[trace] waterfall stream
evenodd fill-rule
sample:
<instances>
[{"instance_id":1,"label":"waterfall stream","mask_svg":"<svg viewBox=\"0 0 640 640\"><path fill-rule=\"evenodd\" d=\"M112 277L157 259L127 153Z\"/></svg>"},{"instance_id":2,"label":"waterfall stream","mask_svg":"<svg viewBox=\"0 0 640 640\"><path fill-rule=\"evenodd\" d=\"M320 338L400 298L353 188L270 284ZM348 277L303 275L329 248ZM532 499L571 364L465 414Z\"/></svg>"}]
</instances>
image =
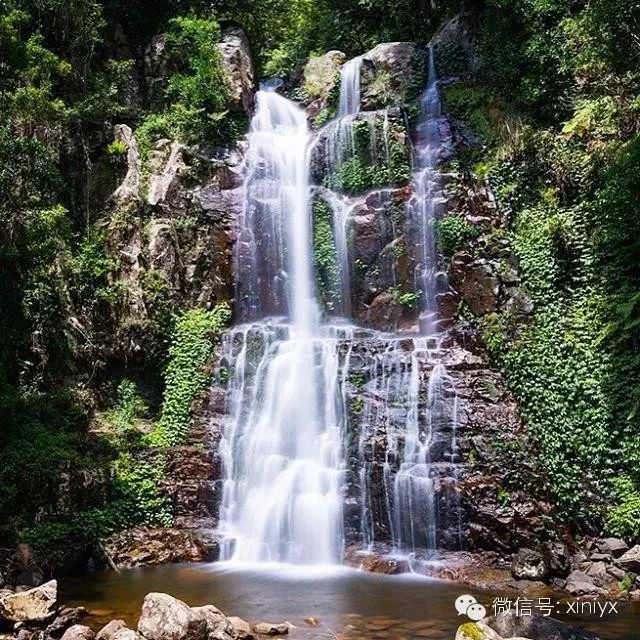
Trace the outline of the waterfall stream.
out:
<instances>
[{"instance_id":1,"label":"waterfall stream","mask_svg":"<svg viewBox=\"0 0 640 640\"><path fill-rule=\"evenodd\" d=\"M235 561L327 564L340 562L347 543L369 548L387 540L395 552L434 550L442 543L440 510L436 498L436 484L452 476L457 454L455 389L441 362L434 285L436 266L433 193L437 159L437 140L433 134L440 107L432 55L430 55L429 82L421 101L422 111L417 133L412 189L414 196L406 211L420 230L416 243L420 260L416 286L422 291L423 332L417 336L395 335L355 326L351 319L351 265L349 222L351 212L360 200L309 183L310 136L305 112L273 90L260 90L248 140L245 204L236 245L236 308L241 324L224 334L220 364L228 371L228 419L220 446L224 475L219 527L226 537L221 557ZM341 306L336 317L322 321L314 292L311 201L320 196L333 212L333 233L340 280ZM361 57L342 66L338 117L328 125L327 162L335 169L344 159L344 149L353 143L352 124L360 109ZM388 118L384 111L383 140L372 138L372 149L383 143L388 155Z\"/></svg>"}]
</instances>

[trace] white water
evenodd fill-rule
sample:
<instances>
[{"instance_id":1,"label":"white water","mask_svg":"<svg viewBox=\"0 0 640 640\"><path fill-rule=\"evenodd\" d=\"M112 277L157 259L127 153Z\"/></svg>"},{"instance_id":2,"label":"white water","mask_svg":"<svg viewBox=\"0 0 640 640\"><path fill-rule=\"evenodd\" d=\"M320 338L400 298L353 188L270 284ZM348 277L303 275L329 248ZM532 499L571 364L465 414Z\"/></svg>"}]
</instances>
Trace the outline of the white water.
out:
<instances>
[{"instance_id":1,"label":"white water","mask_svg":"<svg viewBox=\"0 0 640 640\"><path fill-rule=\"evenodd\" d=\"M362 64L362 55L347 61L343 66L340 73L340 90L338 114L338 118L343 118L350 115L354 115L360 111L361 95L361 84L360 80Z\"/></svg>"},{"instance_id":2,"label":"white water","mask_svg":"<svg viewBox=\"0 0 640 640\"><path fill-rule=\"evenodd\" d=\"M283 562L322 565L340 562L345 542L343 529L345 493L359 491L361 541L369 545L381 540L380 529L386 527L395 552L437 548L439 525L434 486L439 473L453 474L440 458L455 458L455 411L451 414L450 380L439 361L438 342L427 336L410 338L362 330L348 324L351 308L351 260L348 243L349 218L356 200L315 186L315 192L331 205L336 254L341 276L342 313L346 324L321 324L314 294L311 243L308 132L305 112L273 91L260 91L248 141L246 196L236 252L237 310L242 323L224 336L221 361L230 371L228 398L230 416L220 447L225 475L219 525L226 537L221 559L251 563ZM440 112L432 58L428 86L422 99L423 115L419 126L413 185L416 200L409 212L419 223L421 256L419 278L424 294L423 308L430 320L426 329L434 330L437 318L431 284L435 273L434 209L431 184L436 171L437 153L431 125ZM340 107L328 148L329 162L340 162L346 142L352 139L352 122L360 107L360 58L344 64L341 76ZM371 454L382 428L386 430L382 485L373 486ZM433 460L433 444L445 431L453 433L449 449ZM358 462L357 486L346 484L347 465ZM388 120L385 115L382 141L372 138L372 149L383 142L386 150ZM367 381L362 390L354 389L353 373Z\"/></svg>"},{"instance_id":3,"label":"white water","mask_svg":"<svg viewBox=\"0 0 640 640\"><path fill-rule=\"evenodd\" d=\"M417 239L418 261L416 272L415 286L421 293L421 331L426 334L433 334L438 330L437 303L438 286L435 223L436 219L435 206L437 198L438 180L437 163L442 141L439 132L441 109L441 103L436 75L433 51L429 48L428 82L427 86L420 99L420 114L416 134L412 188L414 196L408 205L408 214L415 222L420 235Z\"/></svg>"},{"instance_id":4,"label":"white water","mask_svg":"<svg viewBox=\"0 0 640 640\"><path fill-rule=\"evenodd\" d=\"M245 214L242 225L248 259L240 289L255 287L259 292L264 281L277 292L275 306L260 307L260 300L250 306L246 317L263 318L281 303L279 296L285 293L287 323L274 327L265 322L230 332L226 337L227 358L233 365L230 397L232 417L221 446L226 473L221 514L221 527L234 542L222 554L236 561L284 561L298 563L323 564L337 562L341 539L339 490L341 431L337 402L337 357L331 343L320 336L311 269L309 192L306 155L308 136L306 114L290 101L272 91L257 94L257 108L250 131ZM259 236L268 253L260 255ZM263 224L272 235L265 243ZM249 351L262 350L260 359ZM256 371L247 371L247 366L257 366Z\"/></svg>"}]
</instances>

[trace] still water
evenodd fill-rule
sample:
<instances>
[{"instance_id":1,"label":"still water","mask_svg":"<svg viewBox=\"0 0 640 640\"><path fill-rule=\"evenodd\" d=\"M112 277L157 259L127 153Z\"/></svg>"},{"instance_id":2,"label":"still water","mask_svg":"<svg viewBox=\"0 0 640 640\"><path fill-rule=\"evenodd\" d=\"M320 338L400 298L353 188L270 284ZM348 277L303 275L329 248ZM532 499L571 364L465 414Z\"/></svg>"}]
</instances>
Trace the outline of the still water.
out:
<instances>
[{"instance_id":1,"label":"still water","mask_svg":"<svg viewBox=\"0 0 640 640\"><path fill-rule=\"evenodd\" d=\"M114 618L122 618L135 627L144 596L153 590L168 593L194 606L212 603L229 615L239 616L249 621L289 622L297 627L290 634L291 639L414 640L453 640L458 625L462 623L454 607L455 599L463 593L472 593L490 612L494 594L475 592L448 582L438 581L414 575L383 576L345 568L330 567L325 569L282 565L251 567L217 563L206 565L176 565L91 574L80 578L63 580L61 586L62 600L69 605L82 605L93 611L88 623L95 628ZM607 640L640 640L640 603L618 605L619 612L600 619L596 616L558 616L570 623L598 633ZM317 625L312 627L304 619L316 618Z\"/></svg>"}]
</instances>

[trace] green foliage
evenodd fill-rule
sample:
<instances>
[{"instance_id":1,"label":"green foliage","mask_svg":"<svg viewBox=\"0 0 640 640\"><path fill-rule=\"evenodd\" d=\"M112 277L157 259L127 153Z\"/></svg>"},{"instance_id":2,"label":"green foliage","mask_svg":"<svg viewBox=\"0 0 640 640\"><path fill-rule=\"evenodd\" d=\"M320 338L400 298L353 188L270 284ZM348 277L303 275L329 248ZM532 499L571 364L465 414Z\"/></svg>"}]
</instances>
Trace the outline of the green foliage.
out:
<instances>
[{"instance_id":1,"label":"green foliage","mask_svg":"<svg viewBox=\"0 0 640 640\"><path fill-rule=\"evenodd\" d=\"M128 150L128 144L117 140L113 140L107 147L107 153L112 154L110 155L118 156L126 154Z\"/></svg>"},{"instance_id":2,"label":"green foliage","mask_svg":"<svg viewBox=\"0 0 640 640\"><path fill-rule=\"evenodd\" d=\"M447 256L451 256L457 251L462 248L467 241L478 236L479 230L472 225L462 215L448 215L437 222L437 231L438 247L441 253Z\"/></svg>"},{"instance_id":3,"label":"green foliage","mask_svg":"<svg viewBox=\"0 0 640 640\"><path fill-rule=\"evenodd\" d=\"M388 290L394 295L394 302L399 305L408 309L414 309L416 308L422 294L422 291L404 291L400 285L396 285Z\"/></svg>"},{"instance_id":4,"label":"green foliage","mask_svg":"<svg viewBox=\"0 0 640 640\"><path fill-rule=\"evenodd\" d=\"M169 352L169 360L165 374L165 390L161 416L155 432L150 436L153 444L170 445L182 443L189 430L192 404L197 394L203 390L209 380L205 367L211 355L219 334L230 318L230 310L226 304L222 304L210 311L199 309L192 309L184 312L177 318L174 334Z\"/></svg>"},{"instance_id":5,"label":"green foliage","mask_svg":"<svg viewBox=\"0 0 640 640\"><path fill-rule=\"evenodd\" d=\"M228 128L227 117L228 90L220 63L217 45L220 35L218 23L214 18L203 18L191 15L175 18L170 21L166 37L170 63L176 71L170 75L166 90L168 105L163 112L149 114L135 131L143 160L147 157L156 140L165 137L190 143L202 140L207 137L220 138Z\"/></svg>"},{"instance_id":6,"label":"green foliage","mask_svg":"<svg viewBox=\"0 0 640 640\"><path fill-rule=\"evenodd\" d=\"M353 145L348 141L343 151L345 160L338 165L337 171L327 176L325 180L329 188L341 190L347 193L361 193L371 189L388 185L405 183L409 180L411 171L409 152L404 142L402 126L395 124L388 125L382 117L377 117L373 120L365 119L353 121L352 126Z\"/></svg>"},{"instance_id":7,"label":"green foliage","mask_svg":"<svg viewBox=\"0 0 640 640\"><path fill-rule=\"evenodd\" d=\"M635 543L640 537L640 493L634 483L629 477L621 476L613 479L612 486L616 505L606 513L604 528L607 533L614 536L620 537Z\"/></svg>"},{"instance_id":8,"label":"green foliage","mask_svg":"<svg viewBox=\"0 0 640 640\"><path fill-rule=\"evenodd\" d=\"M317 294L326 310L332 311L340 304L341 298L340 275L336 252L332 221L331 209L324 201L316 200L313 206L313 255Z\"/></svg>"}]
</instances>

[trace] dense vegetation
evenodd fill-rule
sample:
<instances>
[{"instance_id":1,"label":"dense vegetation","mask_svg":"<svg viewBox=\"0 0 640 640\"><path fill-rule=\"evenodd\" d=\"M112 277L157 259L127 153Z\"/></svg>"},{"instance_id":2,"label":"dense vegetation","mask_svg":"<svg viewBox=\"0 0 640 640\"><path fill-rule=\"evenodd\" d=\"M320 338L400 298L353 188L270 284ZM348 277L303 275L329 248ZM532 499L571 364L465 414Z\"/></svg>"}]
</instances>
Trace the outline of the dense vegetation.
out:
<instances>
[{"instance_id":1,"label":"dense vegetation","mask_svg":"<svg viewBox=\"0 0 640 640\"><path fill-rule=\"evenodd\" d=\"M282 73L294 84L308 55L338 48L353 56L384 40L427 40L443 19L467 3L369 0L169 1L74 0L0 0L0 416L0 539L10 544L20 537L52 544L74 534L84 539L139 522L165 523L169 515L156 489L162 454L141 464L135 457L142 446L175 444L184 436L191 400L204 384L202 369L229 311L186 310L167 294L167 284L151 267L144 270L142 296L148 312L143 322L130 320L131 292L123 285L121 250L112 241L132 221L126 205L106 222L107 198L121 178L127 146L113 141L112 126L123 121L136 128L143 164L158 138L228 143L243 131L243 118L230 114L216 46L222 24L239 23L247 30L261 75ZM506 312L479 320L485 340L521 402L524 416L541 447L549 488L562 516L586 530L601 527L631 538L640 536L640 241L640 138L640 6L620 0L488 0L472 14L479 31L474 53L476 73L446 89L446 107L480 138L458 161L471 182L487 178L509 220L509 237L518 254L528 292L537 306L532 322L524 327ZM115 468L108 509L90 504L60 515L52 503L60 473L67 471L74 466ZM156 33L166 33L170 61L166 80L155 97L136 91L147 46ZM355 155L337 178L348 188L406 180L406 158L397 158L398 175L367 174ZM446 254L474 235L461 218L453 218L440 229L441 248ZM335 285L334 265L321 249L329 228L318 231L316 260L324 266L325 286ZM442 64L464 54L442 52Z\"/></svg>"},{"instance_id":2,"label":"dense vegetation","mask_svg":"<svg viewBox=\"0 0 640 640\"><path fill-rule=\"evenodd\" d=\"M640 48L637 38L640 16L638 5L605 0L590 3L495 0L487 4L478 52L482 67L474 79L446 90L447 106L482 137L482 145L471 145L460 167L478 179L487 178L509 220L508 236L518 255L527 291L537 307L530 325L523 326L508 312L483 319L485 339L521 403L523 415L540 445L549 491L561 514L580 529L597 530L602 524L610 533L636 539L640 534L640 477L635 473L640 429L638 398L640 320L638 302L640 244L634 230L640 221L638 194L640 104L638 100Z\"/></svg>"}]
</instances>

